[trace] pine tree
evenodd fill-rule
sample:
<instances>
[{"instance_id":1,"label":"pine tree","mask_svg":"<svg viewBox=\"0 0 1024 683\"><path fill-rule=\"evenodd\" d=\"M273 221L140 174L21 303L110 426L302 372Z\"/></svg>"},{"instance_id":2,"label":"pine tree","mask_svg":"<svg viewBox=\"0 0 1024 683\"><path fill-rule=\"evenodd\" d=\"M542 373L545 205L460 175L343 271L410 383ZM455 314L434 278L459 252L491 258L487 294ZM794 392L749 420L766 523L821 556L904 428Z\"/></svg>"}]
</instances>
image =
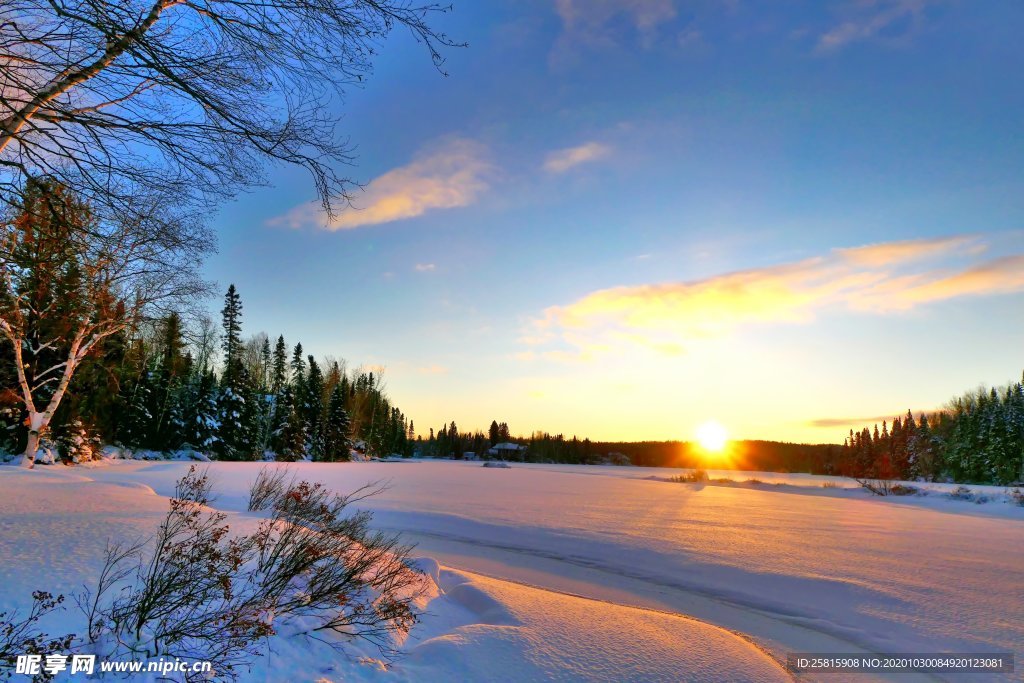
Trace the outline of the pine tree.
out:
<instances>
[{"instance_id":1,"label":"pine tree","mask_svg":"<svg viewBox=\"0 0 1024 683\"><path fill-rule=\"evenodd\" d=\"M222 311L224 365L217 404L219 415L218 454L227 459L252 459L256 456L260 439L259 413L254 396L252 381L243 362L243 345L241 339L242 303L232 284L225 295L225 305Z\"/></svg>"},{"instance_id":2,"label":"pine tree","mask_svg":"<svg viewBox=\"0 0 1024 683\"><path fill-rule=\"evenodd\" d=\"M281 460L292 461L304 459L307 454L306 450L308 442L306 427L301 415L300 407L294 401L287 419L282 436L282 446L278 454Z\"/></svg>"},{"instance_id":3,"label":"pine tree","mask_svg":"<svg viewBox=\"0 0 1024 683\"><path fill-rule=\"evenodd\" d=\"M269 448L283 460L292 460L290 449L290 437L293 431L290 423L294 409L294 396L290 385L285 383L275 395L270 429Z\"/></svg>"},{"instance_id":4,"label":"pine tree","mask_svg":"<svg viewBox=\"0 0 1024 683\"><path fill-rule=\"evenodd\" d=\"M222 310L222 325L223 331L222 346L225 362L222 383L226 386L234 386L238 380L237 376L241 371L243 346L241 336L242 303L234 285L230 284L225 296L225 304Z\"/></svg>"},{"instance_id":5,"label":"pine tree","mask_svg":"<svg viewBox=\"0 0 1024 683\"><path fill-rule=\"evenodd\" d=\"M218 451L219 416L216 401L217 395L216 378L213 372L202 367L191 379L185 390L185 396L183 412L183 434L186 445L203 452Z\"/></svg>"},{"instance_id":6,"label":"pine tree","mask_svg":"<svg viewBox=\"0 0 1024 683\"><path fill-rule=\"evenodd\" d=\"M460 438L457 426L454 420L452 420L448 428L448 434L450 451L456 459L461 458L462 452Z\"/></svg>"},{"instance_id":7,"label":"pine tree","mask_svg":"<svg viewBox=\"0 0 1024 683\"><path fill-rule=\"evenodd\" d=\"M283 335L280 335L276 343L273 355L273 366L271 384L271 390L276 395L282 390L288 381L287 349Z\"/></svg>"},{"instance_id":8,"label":"pine tree","mask_svg":"<svg viewBox=\"0 0 1024 683\"><path fill-rule=\"evenodd\" d=\"M323 451L324 459L331 461L344 461L349 459L349 437L351 425L348 414L345 408L346 394L340 382L332 392L329 400L324 428L324 447Z\"/></svg>"},{"instance_id":9,"label":"pine tree","mask_svg":"<svg viewBox=\"0 0 1024 683\"><path fill-rule=\"evenodd\" d=\"M127 446L134 448L151 448L153 440L152 433L155 420L151 411L154 403L154 384L151 369L144 359L139 361L141 365L134 380L124 385L124 392L121 398L125 416L120 431L122 442Z\"/></svg>"},{"instance_id":10,"label":"pine tree","mask_svg":"<svg viewBox=\"0 0 1024 683\"><path fill-rule=\"evenodd\" d=\"M183 441L182 427L183 419L181 399L184 385L191 370L191 357L186 353L182 321L179 314L172 312L161 323L158 352L159 358L159 367L156 372L154 392L155 404L153 412L155 422L153 431L155 440L154 446L161 450L169 450L179 448Z\"/></svg>"},{"instance_id":11,"label":"pine tree","mask_svg":"<svg viewBox=\"0 0 1024 683\"><path fill-rule=\"evenodd\" d=\"M308 374L306 380L303 407L303 415L306 426L308 443L307 452L311 459L318 460L322 458L324 450L323 431L324 400L323 402L324 382L320 368L314 357L311 354L308 358Z\"/></svg>"},{"instance_id":12,"label":"pine tree","mask_svg":"<svg viewBox=\"0 0 1024 683\"><path fill-rule=\"evenodd\" d=\"M913 433L910 441L911 463L911 469L910 474L912 479L923 478L933 481L935 473L935 446L927 416L922 413L916 429ZM913 419L911 415L911 424L913 424Z\"/></svg>"},{"instance_id":13,"label":"pine tree","mask_svg":"<svg viewBox=\"0 0 1024 683\"><path fill-rule=\"evenodd\" d=\"M293 389L298 392L305 382L305 362L303 354L303 348L301 343L297 343L293 350L291 364L291 368Z\"/></svg>"}]
</instances>

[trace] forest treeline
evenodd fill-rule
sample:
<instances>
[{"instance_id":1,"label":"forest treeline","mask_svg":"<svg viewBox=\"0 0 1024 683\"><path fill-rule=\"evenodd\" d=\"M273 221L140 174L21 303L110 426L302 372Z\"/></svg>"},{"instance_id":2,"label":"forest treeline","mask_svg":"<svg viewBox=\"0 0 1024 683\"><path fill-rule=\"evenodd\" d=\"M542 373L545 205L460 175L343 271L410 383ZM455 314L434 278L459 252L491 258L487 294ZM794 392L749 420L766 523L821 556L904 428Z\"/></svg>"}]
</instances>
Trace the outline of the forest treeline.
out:
<instances>
[{"instance_id":1,"label":"forest treeline","mask_svg":"<svg viewBox=\"0 0 1024 683\"><path fill-rule=\"evenodd\" d=\"M915 418L911 412L870 428L866 426L859 432L850 430L842 450L843 474L868 478L935 481L940 480L1001 485L1024 482L1024 382L1015 382L999 388L980 388L953 399L941 410Z\"/></svg>"},{"instance_id":2,"label":"forest treeline","mask_svg":"<svg viewBox=\"0 0 1024 683\"><path fill-rule=\"evenodd\" d=\"M357 444L369 453L410 455L413 425L387 395L379 374L359 369L349 370L343 360L317 358L305 352L301 343L289 346L282 335L272 342L265 332L242 338L242 301L233 284L226 292L220 328L207 318L189 330L180 314L172 311L160 318L105 339L101 347L83 361L53 419L43 446L51 446L66 461L90 460L104 444L162 452L192 449L223 460L252 460L259 459L339 461L349 459L351 445ZM5 344L0 350L2 448L11 454L23 450L28 427L17 395L12 346ZM61 347L36 352L28 369L29 374L67 354Z\"/></svg>"},{"instance_id":3,"label":"forest treeline","mask_svg":"<svg viewBox=\"0 0 1024 683\"><path fill-rule=\"evenodd\" d=\"M856 431L851 429L843 444L804 444L757 440L731 441L723 457L710 456L694 443L674 441L609 442L537 432L528 437L510 437L506 423L493 422L489 434L477 431L460 433L454 421L416 443L418 451L427 456L448 457L470 452L479 456L498 443L511 441L524 447L521 451L501 451L496 457L541 463L593 464L627 464L654 467L719 468L745 470L806 473L874 479L942 481L1004 485L1024 482L1024 378L999 388L980 388L951 400L942 410L916 417L911 413Z\"/></svg>"},{"instance_id":4,"label":"forest treeline","mask_svg":"<svg viewBox=\"0 0 1024 683\"><path fill-rule=\"evenodd\" d=\"M416 449L427 457L458 457L466 452L486 457L489 449L501 442L512 442L524 447L520 452L506 451L493 456L527 462L593 465L603 464L634 465L648 467L709 467L788 472L837 473L843 449L839 444L804 444L756 440L731 441L726 458L710 460L707 454L696 444L680 441L647 441L631 442L599 441L537 431L528 437L509 437L505 422L498 425L505 429L504 434L494 435L494 421L489 434L481 431L459 433L454 421L435 432L432 428L427 438L417 437Z\"/></svg>"}]
</instances>

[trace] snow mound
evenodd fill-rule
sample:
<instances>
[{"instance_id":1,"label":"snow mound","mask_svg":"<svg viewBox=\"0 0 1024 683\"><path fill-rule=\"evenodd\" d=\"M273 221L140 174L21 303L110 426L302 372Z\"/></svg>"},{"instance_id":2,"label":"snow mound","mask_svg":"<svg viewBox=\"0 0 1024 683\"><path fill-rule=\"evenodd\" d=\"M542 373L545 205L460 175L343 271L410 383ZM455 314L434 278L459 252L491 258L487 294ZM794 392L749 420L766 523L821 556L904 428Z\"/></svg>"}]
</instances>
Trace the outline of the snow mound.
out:
<instances>
[{"instance_id":1,"label":"snow mound","mask_svg":"<svg viewBox=\"0 0 1024 683\"><path fill-rule=\"evenodd\" d=\"M431 610L441 618L455 606L482 610L481 618L420 643L395 665L395 674L408 674L409 680L524 681L557 680L586 681L762 681L767 683L790 680L788 674L777 662L752 644L725 630L681 616L600 602L467 573L443 570L441 585L456 584L446 595L431 603ZM488 623L495 608L514 617L514 623Z\"/></svg>"},{"instance_id":2,"label":"snow mound","mask_svg":"<svg viewBox=\"0 0 1024 683\"><path fill-rule=\"evenodd\" d=\"M447 599L457 605L464 608L476 616L478 623L489 625L516 626L522 624L510 611L507 606L497 600L472 582L467 581L454 586L445 592Z\"/></svg>"},{"instance_id":3,"label":"snow mound","mask_svg":"<svg viewBox=\"0 0 1024 683\"><path fill-rule=\"evenodd\" d=\"M436 585L440 580L440 565L435 559L426 557L414 558L411 563L413 568L433 580Z\"/></svg>"}]
</instances>

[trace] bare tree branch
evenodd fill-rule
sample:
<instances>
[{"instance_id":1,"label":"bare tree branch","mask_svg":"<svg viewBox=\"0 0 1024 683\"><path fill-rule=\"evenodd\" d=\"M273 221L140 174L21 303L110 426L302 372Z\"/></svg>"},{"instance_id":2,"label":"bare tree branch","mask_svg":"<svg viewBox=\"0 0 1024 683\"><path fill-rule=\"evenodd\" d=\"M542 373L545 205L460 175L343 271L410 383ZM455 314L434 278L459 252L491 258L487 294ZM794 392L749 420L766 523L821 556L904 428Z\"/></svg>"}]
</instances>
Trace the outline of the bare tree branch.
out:
<instances>
[{"instance_id":1,"label":"bare tree branch","mask_svg":"<svg viewBox=\"0 0 1024 683\"><path fill-rule=\"evenodd\" d=\"M360 85L372 70L372 59L394 28L403 27L424 45L438 70L443 64L440 48L456 44L429 26L426 20L448 7L411 0L6 0L0 7L0 199L12 204L27 177L50 176L60 181L102 213L129 211L139 194L171 193L179 206L208 207L215 201L263 183L266 162L300 166L309 171L325 208L330 214L346 202L353 182L337 170L352 161L350 146L336 131L339 104L346 88Z\"/></svg>"}]
</instances>

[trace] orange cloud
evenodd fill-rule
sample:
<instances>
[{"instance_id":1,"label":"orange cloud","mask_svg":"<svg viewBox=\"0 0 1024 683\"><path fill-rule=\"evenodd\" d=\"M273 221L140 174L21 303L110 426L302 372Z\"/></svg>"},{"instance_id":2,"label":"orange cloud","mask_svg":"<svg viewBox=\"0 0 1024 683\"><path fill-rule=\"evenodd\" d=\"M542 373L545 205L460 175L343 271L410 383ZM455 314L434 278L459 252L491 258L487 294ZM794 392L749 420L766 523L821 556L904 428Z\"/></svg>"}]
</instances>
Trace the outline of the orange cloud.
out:
<instances>
[{"instance_id":1,"label":"orange cloud","mask_svg":"<svg viewBox=\"0 0 1024 683\"><path fill-rule=\"evenodd\" d=\"M996 259L947 274L929 273L912 279L904 278L884 284L870 292L869 301L873 300L877 307L895 310L908 309L918 305L964 296L976 296L1011 293L1024 290L1024 255L1013 255Z\"/></svg>"},{"instance_id":2,"label":"orange cloud","mask_svg":"<svg viewBox=\"0 0 1024 683\"><path fill-rule=\"evenodd\" d=\"M484 146L471 140L456 138L447 141L441 146L420 155L407 165L388 172L372 180L367 186L363 194L354 200L354 208L345 211L330 221L319 204L314 202L296 207L284 215L267 221L269 225L296 228L312 226L331 231L344 230L418 217L431 210L456 208L472 204L489 186L487 179L494 167L487 161Z\"/></svg>"},{"instance_id":3,"label":"orange cloud","mask_svg":"<svg viewBox=\"0 0 1024 683\"><path fill-rule=\"evenodd\" d=\"M579 165L599 160L609 155L611 150L609 146L596 142L589 142L579 146L554 151L547 156L544 163L544 169L551 173L563 173Z\"/></svg>"},{"instance_id":4,"label":"orange cloud","mask_svg":"<svg viewBox=\"0 0 1024 683\"><path fill-rule=\"evenodd\" d=\"M987 246L972 237L964 236L931 240L912 240L888 242L835 250L843 259L855 265L876 268L935 257L959 248L967 249L974 253L981 253Z\"/></svg>"},{"instance_id":5,"label":"orange cloud","mask_svg":"<svg viewBox=\"0 0 1024 683\"><path fill-rule=\"evenodd\" d=\"M568 305L549 307L520 340L538 347L561 343L575 349L578 355L589 357L598 351L625 346L644 347L661 354L676 355L684 352L687 344L697 339L724 335L745 324L786 322L795 323L811 321L820 309L834 307L881 313L904 310L923 304L964 296L977 296L1024 291L1024 255L1015 255L967 265L937 267L937 260L977 259L987 245L981 238L960 236L869 245L857 248L832 250L829 254L786 264L724 274L700 280L613 288L596 291Z\"/></svg>"}]
</instances>

